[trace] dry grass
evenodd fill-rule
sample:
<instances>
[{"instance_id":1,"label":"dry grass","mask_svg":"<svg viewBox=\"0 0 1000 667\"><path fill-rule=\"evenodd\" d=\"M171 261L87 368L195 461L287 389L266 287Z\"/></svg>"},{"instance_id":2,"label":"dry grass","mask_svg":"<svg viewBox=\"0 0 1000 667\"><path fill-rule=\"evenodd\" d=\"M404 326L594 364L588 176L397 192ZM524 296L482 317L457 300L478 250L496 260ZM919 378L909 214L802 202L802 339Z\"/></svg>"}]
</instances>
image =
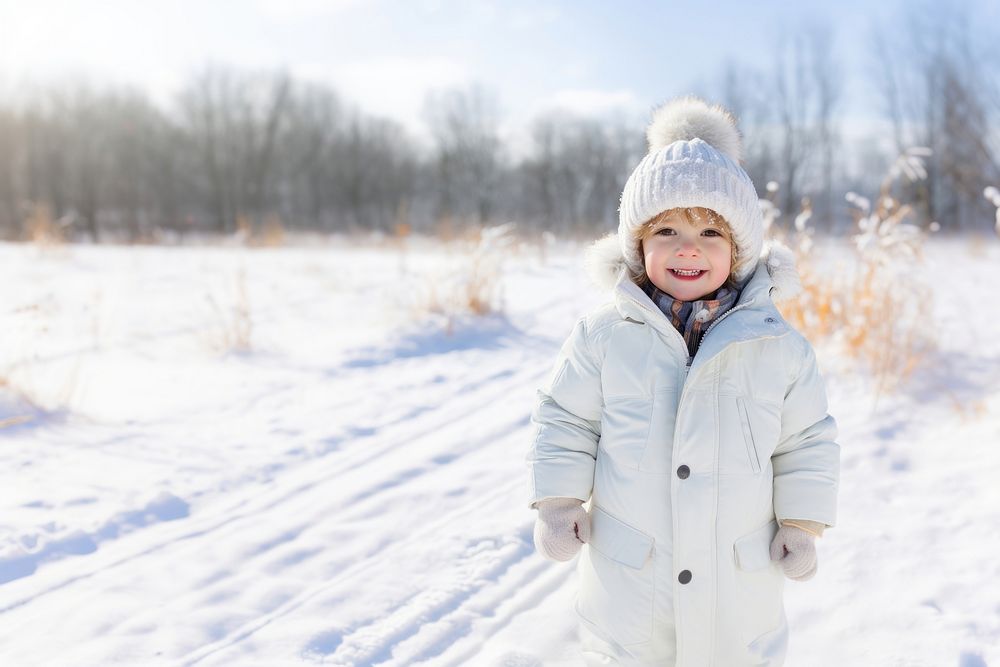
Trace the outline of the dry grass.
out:
<instances>
[{"instance_id":1,"label":"dry grass","mask_svg":"<svg viewBox=\"0 0 1000 667\"><path fill-rule=\"evenodd\" d=\"M455 240L459 226L451 215L443 215L435 222L434 229L434 237L444 242L450 242Z\"/></svg>"},{"instance_id":2,"label":"dry grass","mask_svg":"<svg viewBox=\"0 0 1000 667\"><path fill-rule=\"evenodd\" d=\"M848 198L854 206L859 233L853 237L856 251L855 267L839 266L836 272L820 271L813 255L812 230L806 225L810 214L807 201L797 220L790 244L794 249L803 290L796 299L781 304L782 315L810 340L831 340L849 356L862 362L871 372L876 384L875 398L898 388L929 358L935 347L930 322L932 293L929 287L920 283L914 270L923 260L922 246L927 234L905 220L912 212L911 207L892 198L892 186L900 175L920 174L922 169L917 158L927 153L915 150L900 157L906 166L892 169L883 182L874 211L865 198L849 193Z\"/></svg>"},{"instance_id":3,"label":"dry grass","mask_svg":"<svg viewBox=\"0 0 1000 667\"><path fill-rule=\"evenodd\" d=\"M34 417L31 415L18 415L16 416L0 419L0 429L14 426L29 422Z\"/></svg>"},{"instance_id":4,"label":"dry grass","mask_svg":"<svg viewBox=\"0 0 1000 667\"><path fill-rule=\"evenodd\" d=\"M986 417L990 414L985 398L972 401L960 399L955 392L945 387L944 390L948 397L950 403L955 411L963 422L968 422L977 421Z\"/></svg>"},{"instance_id":5,"label":"dry grass","mask_svg":"<svg viewBox=\"0 0 1000 667\"><path fill-rule=\"evenodd\" d=\"M21 403L29 407L32 413L53 412L71 409L80 387L80 371L83 359L77 354L70 363L69 370L66 370L66 363L56 365L51 368L40 368L28 363L18 363L0 376L0 387L7 390ZM25 422L33 418L32 414L10 416L3 420L3 426L9 426Z\"/></svg>"},{"instance_id":6,"label":"dry grass","mask_svg":"<svg viewBox=\"0 0 1000 667\"><path fill-rule=\"evenodd\" d=\"M240 268L235 277L235 293L229 307L224 306L211 294L205 295L211 311L213 326L206 334L208 344L214 350L221 353L234 352L246 352L252 349L253 322L247 289L245 269Z\"/></svg>"},{"instance_id":7,"label":"dry grass","mask_svg":"<svg viewBox=\"0 0 1000 667\"><path fill-rule=\"evenodd\" d=\"M977 259L983 259L987 257L988 252L992 239L985 235L980 233L973 233L965 239L966 251L969 257Z\"/></svg>"},{"instance_id":8,"label":"dry grass","mask_svg":"<svg viewBox=\"0 0 1000 667\"><path fill-rule=\"evenodd\" d=\"M46 249L63 246L67 240L68 220L55 220L50 205L42 203L33 203L28 215L24 222L23 232L25 239L41 248Z\"/></svg>"},{"instance_id":9,"label":"dry grass","mask_svg":"<svg viewBox=\"0 0 1000 667\"><path fill-rule=\"evenodd\" d=\"M0 375L0 391L8 391L14 394L20 402L32 408L32 413L8 415L0 418L0 429L14 426L29 422L34 418L34 413L38 408L20 388L13 384L8 375Z\"/></svg>"},{"instance_id":10,"label":"dry grass","mask_svg":"<svg viewBox=\"0 0 1000 667\"><path fill-rule=\"evenodd\" d=\"M8 416L0 420L0 427L12 426L30 420L38 413L68 411L74 408L85 386L80 380L87 350L83 348L64 358L51 358L46 339L58 324L52 320L60 312L42 302L33 302L15 307L6 314L5 323L6 338L0 365L0 387L19 404L27 406L29 414ZM99 347L105 329L101 306L103 295L99 290L94 294L94 304L89 329L94 350ZM87 327L81 326L78 342L83 344Z\"/></svg>"},{"instance_id":11,"label":"dry grass","mask_svg":"<svg viewBox=\"0 0 1000 667\"><path fill-rule=\"evenodd\" d=\"M989 186L984 189L984 197L995 207L995 217L994 230L997 235L1000 236L1000 189L993 186Z\"/></svg>"},{"instance_id":12,"label":"dry grass","mask_svg":"<svg viewBox=\"0 0 1000 667\"><path fill-rule=\"evenodd\" d=\"M237 230L234 236L244 244L251 247L280 247L286 245L287 235L285 226L281 218L276 215L268 215L259 229L254 226L248 216L242 214L237 217L236 224Z\"/></svg>"},{"instance_id":13,"label":"dry grass","mask_svg":"<svg viewBox=\"0 0 1000 667\"><path fill-rule=\"evenodd\" d=\"M273 215L266 219L261 229L256 236L251 238L251 245L262 247L277 247L284 246L286 242L286 233L284 224L280 217Z\"/></svg>"},{"instance_id":14,"label":"dry grass","mask_svg":"<svg viewBox=\"0 0 1000 667\"><path fill-rule=\"evenodd\" d=\"M511 223L474 230L473 247L454 266L425 277L424 286L411 306L411 318L420 319L429 314L446 317L446 332L450 334L453 330L456 317L467 314L482 316L504 312L505 302L501 281L504 259L516 245Z\"/></svg>"},{"instance_id":15,"label":"dry grass","mask_svg":"<svg viewBox=\"0 0 1000 667\"><path fill-rule=\"evenodd\" d=\"M807 260L800 258L799 262L803 291L795 300L781 304L783 316L810 340L833 340L848 356L862 361L870 370L876 382L876 395L893 390L909 378L935 348L928 325L932 303L930 289L915 283L902 281L871 264L861 262L856 272L827 275L814 270Z\"/></svg>"}]
</instances>

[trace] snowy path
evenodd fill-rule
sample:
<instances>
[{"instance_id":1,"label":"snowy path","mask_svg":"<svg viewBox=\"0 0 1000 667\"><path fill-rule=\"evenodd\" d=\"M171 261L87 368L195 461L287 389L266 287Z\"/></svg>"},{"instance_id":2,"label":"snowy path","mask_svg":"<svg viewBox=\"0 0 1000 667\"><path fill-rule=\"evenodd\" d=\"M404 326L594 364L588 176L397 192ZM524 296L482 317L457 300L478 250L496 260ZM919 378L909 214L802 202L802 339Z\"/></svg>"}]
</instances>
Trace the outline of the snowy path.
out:
<instances>
[{"instance_id":1,"label":"snowy path","mask_svg":"<svg viewBox=\"0 0 1000 667\"><path fill-rule=\"evenodd\" d=\"M56 405L38 411L0 392L0 418L28 415L30 420L0 429L0 664L341 665L574 665L573 563L551 564L533 553L523 465L534 393L575 318L602 299L582 289L578 256L556 256L543 268L531 257L515 258L505 279L509 317L461 324L457 336L403 328L390 273L372 286L369 265L379 251L297 250L72 248L67 256L38 257L34 247L0 246L6 322L0 371ZM832 410L842 427L841 523L820 541L820 569L814 581L789 584L790 665L1000 665L1000 485L1000 316L955 297L1000 280L1000 249L994 247L936 294L941 330L940 362L925 369L909 391L871 406L870 383L841 359L827 365ZM222 354L212 348L221 317L199 298L206 293L225 307L235 299L232 280L245 269L253 326L253 351ZM953 246L930 252L930 267L953 262ZM417 272L442 258L431 252L407 258ZM34 367L22 359L29 348L40 356Z\"/></svg>"}]
</instances>

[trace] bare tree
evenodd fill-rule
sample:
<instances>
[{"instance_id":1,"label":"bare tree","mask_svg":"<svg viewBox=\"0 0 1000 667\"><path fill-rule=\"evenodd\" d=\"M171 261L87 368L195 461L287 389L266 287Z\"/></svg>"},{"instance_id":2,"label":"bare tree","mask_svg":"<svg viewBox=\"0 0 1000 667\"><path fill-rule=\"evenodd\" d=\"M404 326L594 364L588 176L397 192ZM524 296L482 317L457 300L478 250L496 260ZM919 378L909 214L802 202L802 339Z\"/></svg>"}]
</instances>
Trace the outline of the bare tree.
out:
<instances>
[{"instance_id":1,"label":"bare tree","mask_svg":"<svg viewBox=\"0 0 1000 667\"><path fill-rule=\"evenodd\" d=\"M783 31L775 45L774 102L781 130L782 140L780 151L780 161L782 186L780 207L786 220L797 212L802 192L802 180L806 161L809 156L813 131L809 124L811 106L815 99L815 83L807 72L806 40L802 34L797 32L790 36Z\"/></svg>"},{"instance_id":2,"label":"bare tree","mask_svg":"<svg viewBox=\"0 0 1000 667\"><path fill-rule=\"evenodd\" d=\"M815 123L820 157L819 179L822 185L818 206L814 207L814 217L825 222L828 230L833 227L836 214L834 188L837 163L836 157L839 135L836 119L838 106L841 100L843 75L834 58L833 33L827 24L814 23L805 30L811 46L809 50L810 68L816 87Z\"/></svg>"},{"instance_id":3,"label":"bare tree","mask_svg":"<svg viewBox=\"0 0 1000 667\"><path fill-rule=\"evenodd\" d=\"M534 119L530 132L532 140L532 152L520 165L521 176L520 211L521 215L541 222L542 227L564 231L568 222L562 218L558 188L559 152L558 139L559 119L553 115Z\"/></svg>"},{"instance_id":4,"label":"bare tree","mask_svg":"<svg viewBox=\"0 0 1000 667\"><path fill-rule=\"evenodd\" d=\"M47 205L54 216L60 217L70 205L71 189L67 152L71 133L67 117L58 113L52 108L56 105L51 96L36 94L27 103L21 127L23 132L25 145L25 160L24 193L26 201ZM95 227L91 235L97 235Z\"/></svg>"},{"instance_id":5,"label":"bare tree","mask_svg":"<svg viewBox=\"0 0 1000 667\"><path fill-rule=\"evenodd\" d=\"M335 93L321 86L297 84L294 89L279 153L282 172L281 180L285 186L281 207L292 224L331 229L335 226L335 181L333 163L342 157L336 149L338 143L343 143L344 125L344 112L341 101Z\"/></svg>"},{"instance_id":6,"label":"bare tree","mask_svg":"<svg viewBox=\"0 0 1000 667\"><path fill-rule=\"evenodd\" d=\"M183 234L193 229L195 217L199 211L196 197L200 162L196 151L192 149L186 129L165 114L157 114L142 128L145 133L144 142L149 147L145 160L146 180L150 189L151 222L155 227Z\"/></svg>"},{"instance_id":7,"label":"bare tree","mask_svg":"<svg viewBox=\"0 0 1000 667\"><path fill-rule=\"evenodd\" d=\"M474 219L481 224L491 221L498 199L504 156L499 134L499 110L497 100L481 86L475 85L463 90L452 90L429 95L425 104L425 114L435 142L435 159L439 181L438 204L439 217L454 216L464 220Z\"/></svg>"},{"instance_id":8,"label":"bare tree","mask_svg":"<svg viewBox=\"0 0 1000 667\"><path fill-rule=\"evenodd\" d=\"M934 152L927 165L928 178L911 186L922 211L925 222L938 221L946 228L967 228L989 217L989 211L982 197L983 188L1000 178L995 131L999 109L996 82L998 71L996 52L990 57L990 40L982 38L963 4L941 6L924 2L910 6L897 22L907 29L891 32L880 27L873 28L873 58L876 64L874 82L881 95L884 108L892 121L897 151L916 145L928 146Z\"/></svg>"},{"instance_id":9,"label":"bare tree","mask_svg":"<svg viewBox=\"0 0 1000 667\"><path fill-rule=\"evenodd\" d=\"M11 109L0 109L0 233L5 238L10 239L17 238L19 231L19 204L21 196L18 180L18 175L21 167L19 163L22 151L22 143L20 139L22 133L21 120L18 113Z\"/></svg>"},{"instance_id":10,"label":"bare tree","mask_svg":"<svg viewBox=\"0 0 1000 667\"><path fill-rule=\"evenodd\" d=\"M778 131L777 148L772 151L768 145L762 152L776 173L767 180L777 180L780 185L778 204L784 220L789 221L799 212L804 196L818 200L812 207L819 226L828 228L833 225L837 210L835 206L836 152L839 131L836 124L836 111L842 95L842 74L835 61L834 36L829 25L813 21L800 24L791 31L786 27L781 28L775 43L771 104ZM775 140L772 133L768 133L770 142ZM774 154L776 162L769 161Z\"/></svg>"},{"instance_id":11,"label":"bare tree","mask_svg":"<svg viewBox=\"0 0 1000 667\"><path fill-rule=\"evenodd\" d=\"M102 149L108 156L108 168L113 176L109 178L106 188L109 208L116 227L124 231L131 242L151 237L152 221L160 200L156 193L165 185L162 181L164 161L158 153L173 148L157 141L157 134L161 131L164 121L159 111L152 106L146 97L132 91L124 91L117 94L105 95L100 106L103 144Z\"/></svg>"},{"instance_id":12,"label":"bare tree","mask_svg":"<svg viewBox=\"0 0 1000 667\"><path fill-rule=\"evenodd\" d=\"M396 123L387 120L368 118L355 111L347 124L347 130L332 149L337 157L333 179L336 184L337 204L351 227L389 230L393 224L401 221L401 210L405 209L413 195L413 185L415 177L414 152L401 127Z\"/></svg>"},{"instance_id":13,"label":"bare tree","mask_svg":"<svg viewBox=\"0 0 1000 667\"><path fill-rule=\"evenodd\" d=\"M108 204L108 185L112 177L112 153L107 146L109 124L105 115L107 110L100 95L84 84L68 90L50 93L45 108L44 132L62 136L62 143L55 151L47 141L43 142L53 191L65 192L64 197L54 199L54 212L57 217L67 215L80 221L87 234L96 242L101 238L101 214Z\"/></svg>"},{"instance_id":14,"label":"bare tree","mask_svg":"<svg viewBox=\"0 0 1000 667\"><path fill-rule=\"evenodd\" d=\"M206 197L215 215L219 232L234 230L238 220L249 216L251 224L258 225L267 213L274 210L278 191L274 177L276 144L288 106L291 82L287 74L244 74L222 69L210 68L202 72L184 92L181 99L183 118L194 143L200 150L207 187Z\"/></svg>"},{"instance_id":15,"label":"bare tree","mask_svg":"<svg viewBox=\"0 0 1000 667\"><path fill-rule=\"evenodd\" d=\"M777 176L778 169L776 155L777 135L772 128L774 113L767 77L752 67L729 60L723 66L719 97L721 104L735 116L743 139L743 166L759 188Z\"/></svg>"}]
</instances>

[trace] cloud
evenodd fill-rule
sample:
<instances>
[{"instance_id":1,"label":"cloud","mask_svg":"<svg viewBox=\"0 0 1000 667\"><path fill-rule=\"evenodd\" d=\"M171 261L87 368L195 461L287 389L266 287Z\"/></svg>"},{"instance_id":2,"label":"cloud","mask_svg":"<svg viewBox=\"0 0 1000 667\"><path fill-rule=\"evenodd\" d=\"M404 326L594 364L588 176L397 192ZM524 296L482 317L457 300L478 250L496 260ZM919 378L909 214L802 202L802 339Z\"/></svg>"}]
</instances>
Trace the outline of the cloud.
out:
<instances>
[{"instance_id":1,"label":"cloud","mask_svg":"<svg viewBox=\"0 0 1000 667\"><path fill-rule=\"evenodd\" d=\"M556 92L536 102L533 109L533 113L542 113L556 110L567 111L584 116L602 116L616 111L632 112L644 110L644 106L631 90L620 90L612 91L596 89L564 89Z\"/></svg>"},{"instance_id":2,"label":"cloud","mask_svg":"<svg viewBox=\"0 0 1000 667\"><path fill-rule=\"evenodd\" d=\"M386 58L370 61L344 64L340 66L329 66L320 64L299 66L295 68L295 74L307 79L330 84L346 99L359 105L362 109L376 115L390 117L400 121L410 128L418 130L423 126L422 114L426 94L433 89L465 86L472 80L469 69L463 64L445 58Z\"/></svg>"},{"instance_id":3,"label":"cloud","mask_svg":"<svg viewBox=\"0 0 1000 667\"><path fill-rule=\"evenodd\" d=\"M371 4L370 0L258 0L256 4L258 10L265 16L278 19L293 19L327 17L359 6Z\"/></svg>"},{"instance_id":4,"label":"cloud","mask_svg":"<svg viewBox=\"0 0 1000 667\"><path fill-rule=\"evenodd\" d=\"M552 25L562 18L562 14L560 10L554 7L515 7L508 10L508 21L511 26L519 29L536 28L543 28Z\"/></svg>"}]
</instances>

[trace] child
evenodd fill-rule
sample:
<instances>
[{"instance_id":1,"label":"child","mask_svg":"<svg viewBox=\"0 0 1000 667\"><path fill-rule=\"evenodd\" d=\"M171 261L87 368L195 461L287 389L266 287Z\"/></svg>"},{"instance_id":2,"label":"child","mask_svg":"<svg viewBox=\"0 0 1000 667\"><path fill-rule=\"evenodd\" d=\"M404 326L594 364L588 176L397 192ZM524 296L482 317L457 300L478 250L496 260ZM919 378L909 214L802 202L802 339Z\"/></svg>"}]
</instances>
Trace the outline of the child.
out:
<instances>
[{"instance_id":1,"label":"child","mask_svg":"<svg viewBox=\"0 0 1000 667\"><path fill-rule=\"evenodd\" d=\"M619 230L593 244L586 261L594 281L614 291L612 301L579 320L564 344L531 416L537 433L526 458L530 469L530 507L538 509L534 537L537 549L548 558L567 561L579 551L576 609L586 664L697 667L784 664L788 631L782 600L784 577L805 581L816 573L815 537L835 524L839 469L836 422L827 412L825 389L811 345L782 319L772 300L793 295L799 284L791 251L775 243L766 248L755 186L739 164L742 142L728 112L689 95L658 108L647 131L649 151L630 176L621 195Z\"/></svg>"}]
</instances>

